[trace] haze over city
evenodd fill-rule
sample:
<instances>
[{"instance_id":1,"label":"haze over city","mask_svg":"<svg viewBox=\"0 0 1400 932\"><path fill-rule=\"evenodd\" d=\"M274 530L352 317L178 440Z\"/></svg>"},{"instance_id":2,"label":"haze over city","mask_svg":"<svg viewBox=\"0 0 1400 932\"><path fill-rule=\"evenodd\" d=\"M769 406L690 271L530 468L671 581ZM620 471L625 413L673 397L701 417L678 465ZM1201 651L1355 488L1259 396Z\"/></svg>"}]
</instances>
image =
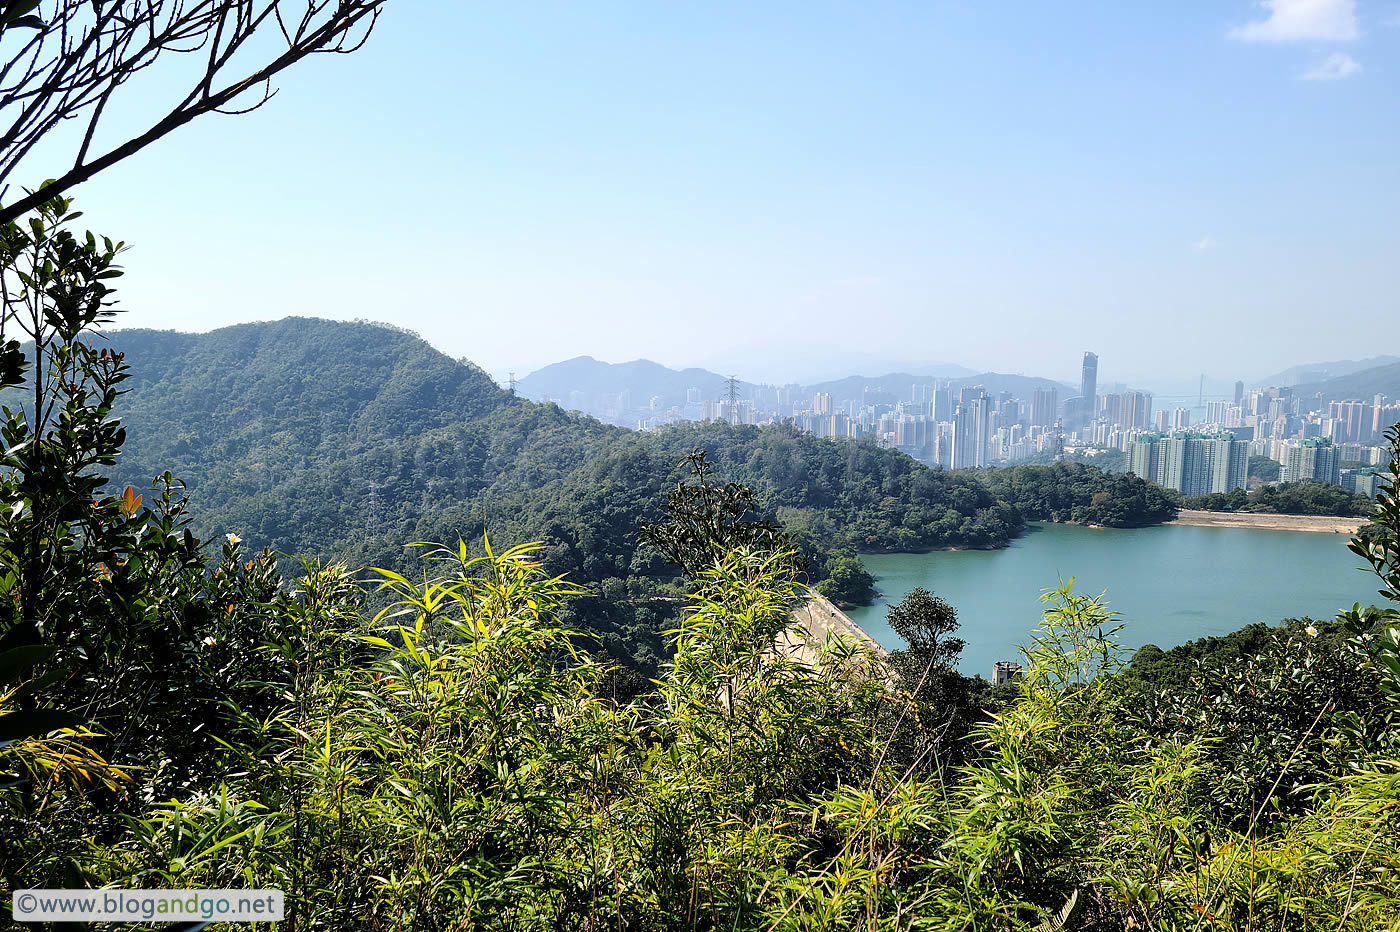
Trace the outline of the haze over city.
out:
<instances>
[{"instance_id":1,"label":"haze over city","mask_svg":"<svg viewBox=\"0 0 1400 932\"><path fill-rule=\"evenodd\" d=\"M804 380L932 362L1071 380L1085 348L1102 354L1105 380L1191 387L1201 371L1229 384L1301 363L1368 356L1398 292L1396 46L1396 6L1377 2L1274 0L1268 3L862 5L845 9L776 4L685 10L553 3L491 9L412 1L387 7L371 43L351 57L320 57L278 81L282 91L257 114L199 121L74 192L91 225L129 242L122 325L191 330L294 314L393 321L502 377L577 355L706 366L763 381ZM138 81L117 116L134 121L150 85Z\"/></svg>"}]
</instances>

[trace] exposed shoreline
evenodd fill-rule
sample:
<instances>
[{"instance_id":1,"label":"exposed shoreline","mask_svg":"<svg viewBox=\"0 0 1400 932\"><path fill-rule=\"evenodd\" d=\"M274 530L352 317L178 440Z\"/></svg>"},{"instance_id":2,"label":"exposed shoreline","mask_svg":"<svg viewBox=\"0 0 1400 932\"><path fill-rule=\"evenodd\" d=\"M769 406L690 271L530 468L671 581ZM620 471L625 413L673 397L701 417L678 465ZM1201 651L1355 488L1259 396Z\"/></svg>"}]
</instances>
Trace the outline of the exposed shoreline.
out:
<instances>
[{"instance_id":1,"label":"exposed shoreline","mask_svg":"<svg viewBox=\"0 0 1400 932\"><path fill-rule=\"evenodd\" d=\"M1350 517L1253 513L1217 512L1182 509L1175 521L1166 523L1184 525L1214 527L1236 527L1262 529L1313 532L1327 532L1354 535L1369 519Z\"/></svg>"}]
</instances>

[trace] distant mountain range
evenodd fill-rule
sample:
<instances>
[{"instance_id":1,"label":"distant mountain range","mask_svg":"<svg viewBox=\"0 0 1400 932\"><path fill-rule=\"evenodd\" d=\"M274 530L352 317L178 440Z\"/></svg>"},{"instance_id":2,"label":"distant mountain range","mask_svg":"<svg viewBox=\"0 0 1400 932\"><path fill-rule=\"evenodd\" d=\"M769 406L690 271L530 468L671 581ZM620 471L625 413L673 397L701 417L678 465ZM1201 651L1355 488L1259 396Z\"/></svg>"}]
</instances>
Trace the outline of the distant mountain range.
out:
<instances>
[{"instance_id":1,"label":"distant mountain range","mask_svg":"<svg viewBox=\"0 0 1400 932\"><path fill-rule=\"evenodd\" d=\"M810 384L870 373L905 373L946 378L959 378L975 375L978 371L954 363L896 356L880 352L865 351L836 343L818 345L784 341L780 354L770 345L726 349L722 355L711 353L707 358L699 360L700 365L724 372L745 375L751 381L773 384Z\"/></svg>"},{"instance_id":2,"label":"distant mountain range","mask_svg":"<svg viewBox=\"0 0 1400 932\"><path fill-rule=\"evenodd\" d=\"M727 390L727 377L702 368L672 369L649 360L612 364L585 355L544 367L520 379L516 389L525 397L536 401L549 399L569 410L579 410L608 423L634 427L639 414L654 407L660 412L694 403L693 389L698 390L698 401L721 399ZM866 389L894 400L909 400L913 385L931 385L939 378L949 381L955 390L964 385L981 385L993 394L1008 391L1028 400L1035 389L1058 389L1061 400L1079 392L1077 387L1047 379L997 373L976 373L964 367L941 363L923 367L923 371L890 373L876 376L855 375L801 386L802 393L828 392L838 399L859 398ZM740 379L736 386L741 398L753 398L758 384Z\"/></svg>"},{"instance_id":3,"label":"distant mountain range","mask_svg":"<svg viewBox=\"0 0 1400 932\"><path fill-rule=\"evenodd\" d=\"M865 388L902 399L908 399L912 385L933 385L936 378L899 372L874 377L857 376L806 386L807 391L831 393L835 397L858 397ZM1028 401L1035 390L1056 389L1061 401L1079 394L1079 387L1044 378L986 372L948 380L953 390L972 385L980 385L993 395L1006 391Z\"/></svg>"},{"instance_id":4,"label":"distant mountain range","mask_svg":"<svg viewBox=\"0 0 1400 932\"><path fill-rule=\"evenodd\" d=\"M671 369L649 360L639 360L617 364L606 363L589 356L580 356L547 366L526 376L517 383L518 393L536 402L548 398L567 410L580 410L604 421L630 426L635 425L619 415L623 412L648 407L652 398L658 398L662 409L686 404L689 389L699 389L701 399L718 399L725 390L726 376L699 368ZM749 382L738 382L738 388L747 398L753 387ZM621 404L619 398L625 394L630 397Z\"/></svg>"},{"instance_id":5,"label":"distant mountain range","mask_svg":"<svg viewBox=\"0 0 1400 932\"><path fill-rule=\"evenodd\" d=\"M649 413L663 413L673 408L692 408L685 416L696 417L695 402L722 400L727 390L727 376L704 368L674 369L646 359L611 364L588 356L580 356L541 368L517 382L520 395L533 400L552 400L567 410L579 410L606 423L632 428ZM978 373L954 364L934 363L879 375L857 374L799 385L801 394L830 393L836 401L865 397L867 390L886 403L910 398L913 385L931 386L937 380L947 381L954 391L966 385L980 385L993 395L1007 391L1027 402L1036 390L1057 389L1061 401L1078 394L1079 386L1046 378L990 372ZM1297 365L1251 383L1260 386L1289 386L1304 397L1321 393L1323 400L1371 399L1377 393L1400 399L1400 356L1380 355L1360 360L1344 360ZM739 397L752 400L771 390L772 383L738 379Z\"/></svg>"},{"instance_id":6,"label":"distant mountain range","mask_svg":"<svg viewBox=\"0 0 1400 932\"><path fill-rule=\"evenodd\" d=\"M1313 363L1294 366L1259 380L1255 380L1254 384L1262 388L1274 386L1286 387L1318 383L1400 362L1400 357L1388 355L1381 355L1361 360L1347 360Z\"/></svg>"},{"instance_id":7,"label":"distant mountain range","mask_svg":"<svg viewBox=\"0 0 1400 932\"><path fill-rule=\"evenodd\" d=\"M1393 400L1400 398L1400 361L1392 357L1377 357L1396 360L1388 364L1376 366L1325 380L1301 384L1294 387L1295 395L1305 397L1320 395L1323 401L1338 401L1349 400L1370 401L1376 394L1382 394Z\"/></svg>"}]
</instances>

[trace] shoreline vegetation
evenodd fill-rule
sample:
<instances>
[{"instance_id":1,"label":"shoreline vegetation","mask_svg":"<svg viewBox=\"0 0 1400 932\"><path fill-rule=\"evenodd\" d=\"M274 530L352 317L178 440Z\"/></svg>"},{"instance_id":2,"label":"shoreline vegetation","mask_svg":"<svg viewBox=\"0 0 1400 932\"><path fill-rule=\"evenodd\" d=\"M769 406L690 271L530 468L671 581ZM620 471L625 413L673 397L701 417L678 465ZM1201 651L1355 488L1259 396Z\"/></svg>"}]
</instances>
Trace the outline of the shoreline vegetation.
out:
<instances>
[{"instance_id":1,"label":"shoreline vegetation","mask_svg":"<svg viewBox=\"0 0 1400 932\"><path fill-rule=\"evenodd\" d=\"M1192 526L1215 527L1230 527L1288 531L1334 533L1353 535L1369 522L1367 518L1356 517L1203 511L1182 508L1176 519L1163 523Z\"/></svg>"}]
</instances>

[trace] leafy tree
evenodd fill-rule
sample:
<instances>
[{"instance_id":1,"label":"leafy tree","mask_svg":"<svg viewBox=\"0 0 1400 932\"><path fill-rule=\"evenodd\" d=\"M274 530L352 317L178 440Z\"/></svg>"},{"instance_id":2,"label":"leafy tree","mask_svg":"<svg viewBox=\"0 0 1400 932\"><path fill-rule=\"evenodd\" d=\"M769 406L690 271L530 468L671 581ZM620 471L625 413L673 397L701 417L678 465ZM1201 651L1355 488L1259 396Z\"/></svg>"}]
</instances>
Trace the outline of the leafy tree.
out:
<instances>
[{"instance_id":1,"label":"leafy tree","mask_svg":"<svg viewBox=\"0 0 1400 932\"><path fill-rule=\"evenodd\" d=\"M924 588L916 587L899 603L888 608L889 625L910 644L907 650L891 653L887 663L899 675L912 700L914 712L912 719L895 726L887 738L895 759L906 766L934 771L963 761L970 749L965 738L980 716L979 705L985 682L964 677L955 669L965 641L952 635L959 627L956 609Z\"/></svg>"},{"instance_id":2,"label":"leafy tree","mask_svg":"<svg viewBox=\"0 0 1400 932\"><path fill-rule=\"evenodd\" d=\"M824 568L825 578L816 584L823 595L840 604L859 604L868 601L873 590L874 580L858 556L847 551L834 553L826 562Z\"/></svg>"},{"instance_id":3,"label":"leafy tree","mask_svg":"<svg viewBox=\"0 0 1400 932\"><path fill-rule=\"evenodd\" d=\"M114 261L123 244L75 236L64 224L80 216L65 198L50 198L25 225L10 221L0 229L0 294L4 302L0 334L0 388L28 386L23 396L28 408L4 409L4 454L0 461L0 558L7 598L0 599L0 631L11 645L44 639L60 646L68 657L103 657L119 646L119 631L104 604L121 585L136 526L136 498L98 497L106 479L96 470L113 464L126 433L111 412L126 371L121 356L82 341L88 330L112 318L110 280L121 274ZM32 364L14 335L16 329L31 338Z\"/></svg>"},{"instance_id":4,"label":"leafy tree","mask_svg":"<svg viewBox=\"0 0 1400 932\"><path fill-rule=\"evenodd\" d=\"M908 642L910 652L922 660L941 666L954 667L965 643L962 639L949 636L959 628L956 609L924 588L916 587L907 594L902 601L888 609L888 620L893 630Z\"/></svg>"},{"instance_id":5,"label":"leafy tree","mask_svg":"<svg viewBox=\"0 0 1400 932\"><path fill-rule=\"evenodd\" d=\"M1382 583L1380 594L1393 603L1400 603L1400 425L1391 425L1384 434L1389 444L1389 476L1379 489L1368 535L1360 535L1349 543L1349 549L1366 560ZM1392 698L1400 698L1400 610L1393 606L1363 614L1359 604L1340 616L1350 630L1364 638L1379 671L1382 687Z\"/></svg>"},{"instance_id":6,"label":"leafy tree","mask_svg":"<svg viewBox=\"0 0 1400 932\"><path fill-rule=\"evenodd\" d=\"M1371 512L1371 501L1365 496L1350 492L1340 487L1316 481L1303 481L1272 485L1264 485L1248 494L1242 489L1189 498L1184 501L1185 507L1214 511L1228 510L1249 513L1265 513L1348 516L1365 516Z\"/></svg>"},{"instance_id":7,"label":"leafy tree","mask_svg":"<svg viewBox=\"0 0 1400 932\"><path fill-rule=\"evenodd\" d=\"M640 538L655 547L670 563L680 566L687 577L697 578L730 551L742 548L773 552L788 552L788 540L782 529L770 520L753 520L759 499L750 488L731 482L718 485L710 482L713 471L704 451L693 451L681 461L693 470L694 482L679 482L669 495L669 516L666 521L642 526Z\"/></svg>"},{"instance_id":8,"label":"leafy tree","mask_svg":"<svg viewBox=\"0 0 1400 932\"><path fill-rule=\"evenodd\" d=\"M5 311L0 323L0 367L15 408L5 407L0 431L6 448L0 458L0 653L25 673L5 701L21 706L5 715L13 729L23 716L41 713L68 730L44 741L69 744L93 761L112 760L144 769L147 787L182 786L210 769L209 755L222 731L216 723L220 704L241 693L257 665L224 652L233 648L257 657L267 610L255 606L276 603L280 583L271 554L246 559L231 540L209 578L198 539L189 532L183 486L167 472L142 492L128 485L119 495L108 489L107 473L116 462L127 434L113 412L128 371L122 355L101 347L101 327L115 316L113 287L122 244L67 229L79 216L68 198L43 201L28 222L0 227L0 287ZM81 724L54 711L59 707L81 714ZM31 338L26 348L14 338L16 330Z\"/></svg>"}]
</instances>

